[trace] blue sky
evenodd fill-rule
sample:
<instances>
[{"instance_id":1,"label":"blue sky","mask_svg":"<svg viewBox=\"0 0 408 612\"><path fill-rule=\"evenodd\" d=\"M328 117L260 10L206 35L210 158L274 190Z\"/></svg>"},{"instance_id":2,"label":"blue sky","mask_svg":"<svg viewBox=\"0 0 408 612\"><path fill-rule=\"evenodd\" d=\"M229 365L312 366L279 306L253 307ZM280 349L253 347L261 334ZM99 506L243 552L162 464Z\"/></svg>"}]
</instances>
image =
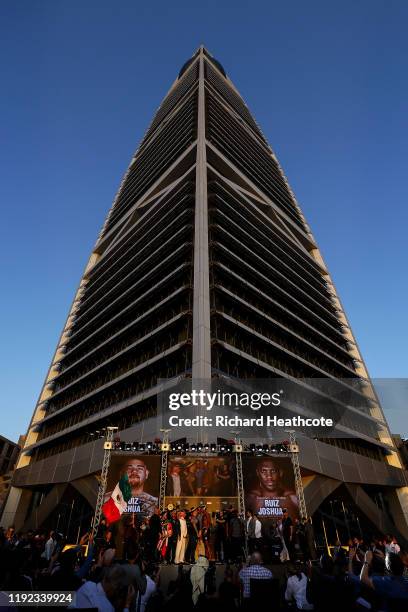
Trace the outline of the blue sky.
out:
<instances>
[{"instance_id":1,"label":"blue sky","mask_svg":"<svg viewBox=\"0 0 408 612\"><path fill-rule=\"evenodd\" d=\"M408 49L406 33L408 3L403 0L293 1L183 1L140 3L133 1L75 0L3 1L0 6L0 56L2 60L0 183L2 214L0 233L0 260L2 265L1 336L1 409L4 416L0 433L13 439L25 432L77 284L126 167L153 114L182 65L202 42L220 60L250 107L283 166L327 262L372 377L408 377L407 342L407 165ZM402 408L389 414L393 430L408 434L407 418Z\"/></svg>"}]
</instances>

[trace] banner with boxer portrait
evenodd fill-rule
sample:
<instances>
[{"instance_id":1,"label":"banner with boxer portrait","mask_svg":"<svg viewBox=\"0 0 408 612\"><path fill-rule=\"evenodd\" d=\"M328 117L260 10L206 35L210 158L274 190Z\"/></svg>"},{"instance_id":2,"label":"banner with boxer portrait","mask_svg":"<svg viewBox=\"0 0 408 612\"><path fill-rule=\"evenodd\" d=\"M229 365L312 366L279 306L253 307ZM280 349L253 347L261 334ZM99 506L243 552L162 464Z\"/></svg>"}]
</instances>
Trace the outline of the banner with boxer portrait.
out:
<instances>
[{"instance_id":1,"label":"banner with boxer portrait","mask_svg":"<svg viewBox=\"0 0 408 612\"><path fill-rule=\"evenodd\" d=\"M280 519L285 509L293 520L299 517L298 498L296 494L293 466L290 457L268 456L243 456L243 474L245 497L245 508L251 510L262 518Z\"/></svg>"}]
</instances>

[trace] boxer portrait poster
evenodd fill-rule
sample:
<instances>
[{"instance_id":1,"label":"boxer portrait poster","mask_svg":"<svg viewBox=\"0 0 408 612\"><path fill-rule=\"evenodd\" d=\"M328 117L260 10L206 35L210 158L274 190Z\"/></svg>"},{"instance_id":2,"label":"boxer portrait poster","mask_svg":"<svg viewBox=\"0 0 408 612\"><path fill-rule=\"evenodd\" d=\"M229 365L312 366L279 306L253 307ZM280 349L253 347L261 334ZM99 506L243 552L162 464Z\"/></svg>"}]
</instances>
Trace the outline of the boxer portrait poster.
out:
<instances>
[{"instance_id":1,"label":"boxer portrait poster","mask_svg":"<svg viewBox=\"0 0 408 612\"><path fill-rule=\"evenodd\" d=\"M107 487L103 512L109 523L129 516L143 518L150 517L158 505L160 474L160 457L156 456L128 454L124 455L112 455L109 469Z\"/></svg>"},{"instance_id":2,"label":"boxer portrait poster","mask_svg":"<svg viewBox=\"0 0 408 612\"><path fill-rule=\"evenodd\" d=\"M272 457L268 456L250 457L244 456L243 461L243 472L245 496L245 507L263 518L277 519L282 517L285 508L292 519L298 518L298 499L296 493L292 463L290 457Z\"/></svg>"}]
</instances>

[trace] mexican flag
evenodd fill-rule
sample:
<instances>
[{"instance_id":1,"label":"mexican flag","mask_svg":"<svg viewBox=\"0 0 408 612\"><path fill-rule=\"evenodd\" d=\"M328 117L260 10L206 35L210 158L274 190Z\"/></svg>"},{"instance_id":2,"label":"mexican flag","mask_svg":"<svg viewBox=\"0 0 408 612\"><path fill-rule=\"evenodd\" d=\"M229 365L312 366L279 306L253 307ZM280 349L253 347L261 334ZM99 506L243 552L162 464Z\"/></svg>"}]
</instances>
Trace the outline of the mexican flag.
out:
<instances>
[{"instance_id":1,"label":"mexican flag","mask_svg":"<svg viewBox=\"0 0 408 612\"><path fill-rule=\"evenodd\" d=\"M121 478L115 487L109 499L104 504L102 507L102 511L106 519L108 525L119 520L123 512L126 510L127 504L132 495L127 473L121 477Z\"/></svg>"}]
</instances>

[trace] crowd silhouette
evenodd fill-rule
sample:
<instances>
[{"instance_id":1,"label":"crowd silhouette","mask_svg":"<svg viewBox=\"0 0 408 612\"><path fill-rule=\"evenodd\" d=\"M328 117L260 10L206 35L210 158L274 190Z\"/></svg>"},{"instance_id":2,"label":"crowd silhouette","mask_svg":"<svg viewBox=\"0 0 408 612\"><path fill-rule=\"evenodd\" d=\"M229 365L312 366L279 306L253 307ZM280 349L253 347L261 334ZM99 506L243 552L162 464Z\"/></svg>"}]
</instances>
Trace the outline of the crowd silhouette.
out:
<instances>
[{"instance_id":1,"label":"crowd silhouette","mask_svg":"<svg viewBox=\"0 0 408 612\"><path fill-rule=\"evenodd\" d=\"M73 592L72 601L65 607L105 612L191 612L195 611L224 612L257 610L280 611L314 610L318 612L347 612L369 610L376 612L408 612L408 555L393 536L366 539L356 536L344 546L339 543L328 553L319 554L309 536L311 521L292 521L284 517L279 521L262 521L250 511L243 520L233 508L210 515L204 507L193 509L189 512L172 509L160 514L158 510L148 519L121 532L121 554L117 545L118 531L102 522L94 539L85 533L77 545L68 547L62 533L38 531L16 532L12 526L6 531L0 530L0 610L18 609L18 603L9 604L8 593L17 591L32 592Z\"/></svg>"}]
</instances>

